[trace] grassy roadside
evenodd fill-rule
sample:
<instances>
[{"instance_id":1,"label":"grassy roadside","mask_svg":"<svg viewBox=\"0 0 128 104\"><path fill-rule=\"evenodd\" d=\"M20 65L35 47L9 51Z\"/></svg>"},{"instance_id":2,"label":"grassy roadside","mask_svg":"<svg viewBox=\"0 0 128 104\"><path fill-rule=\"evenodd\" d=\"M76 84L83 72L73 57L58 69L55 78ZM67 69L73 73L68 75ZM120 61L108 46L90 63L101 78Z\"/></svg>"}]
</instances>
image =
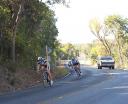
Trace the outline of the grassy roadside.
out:
<instances>
[{"instance_id":1,"label":"grassy roadside","mask_svg":"<svg viewBox=\"0 0 128 104\"><path fill-rule=\"evenodd\" d=\"M38 85L38 84L42 83L41 78L41 74L37 73L36 70L29 69L25 68L20 69L16 69L15 74L14 72L12 73L7 73L7 71L2 67L0 67L0 83L1 81L0 86L0 95L7 92L19 90L26 88L28 88L32 86ZM68 70L63 66L57 66L56 68L51 71L53 76L54 80L57 79L61 78L68 74Z\"/></svg>"},{"instance_id":2,"label":"grassy roadside","mask_svg":"<svg viewBox=\"0 0 128 104\"><path fill-rule=\"evenodd\" d=\"M54 69L53 74L54 72L54 79L62 78L63 77L68 74L68 70L63 66L58 66Z\"/></svg>"}]
</instances>

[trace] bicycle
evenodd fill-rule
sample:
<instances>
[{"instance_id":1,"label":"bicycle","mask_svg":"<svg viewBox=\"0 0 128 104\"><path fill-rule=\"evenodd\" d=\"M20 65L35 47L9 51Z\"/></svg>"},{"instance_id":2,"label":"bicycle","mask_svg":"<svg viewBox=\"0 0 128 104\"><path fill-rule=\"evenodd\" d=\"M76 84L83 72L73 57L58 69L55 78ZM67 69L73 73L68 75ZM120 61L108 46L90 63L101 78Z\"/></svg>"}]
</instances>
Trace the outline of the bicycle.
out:
<instances>
[{"instance_id":1,"label":"bicycle","mask_svg":"<svg viewBox=\"0 0 128 104\"><path fill-rule=\"evenodd\" d=\"M79 79L80 77L81 79L81 75L82 76L80 71L78 65L76 65L75 64L74 69Z\"/></svg>"},{"instance_id":2,"label":"bicycle","mask_svg":"<svg viewBox=\"0 0 128 104\"><path fill-rule=\"evenodd\" d=\"M46 70L42 72L44 73L42 75L43 79L43 83L44 87L47 87L49 84L50 88L52 86L51 81L50 79L49 81L49 78L47 70Z\"/></svg>"}]
</instances>

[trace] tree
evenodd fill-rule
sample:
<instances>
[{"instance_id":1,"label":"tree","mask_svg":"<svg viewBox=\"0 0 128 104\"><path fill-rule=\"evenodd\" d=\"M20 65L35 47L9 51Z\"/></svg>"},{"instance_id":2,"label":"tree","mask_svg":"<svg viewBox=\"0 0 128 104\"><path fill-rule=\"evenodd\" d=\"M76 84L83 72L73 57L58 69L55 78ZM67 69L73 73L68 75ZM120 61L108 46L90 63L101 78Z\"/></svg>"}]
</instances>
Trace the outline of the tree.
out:
<instances>
[{"instance_id":1,"label":"tree","mask_svg":"<svg viewBox=\"0 0 128 104\"><path fill-rule=\"evenodd\" d=\"M110 32L111 35L114 35L118 51L119 58L120 66L124 64L124 60L123 49L125 42L124 40L127 35L128 31L128 19L126 18L124 18L118 15L110 15L112 16L108 16L105 20L105 24L108 28Z\"/></svg>"},{"instance_id":2,"label":"tree","mask_svg":"<svg viewBox=\"0 0 128 104\"><path fill-rule=\"evenodd\" d=\"M45 56L45 46L48 45L52 50L51 54L52 58L56 57L55 54L56 54L58 45L59 45L57 40L58 30L56 27L56 21L57 21L55 17L54 11L49 8L46 4L38 0L2 0L0 6L0 32L0 58L1 62L0 60L1 63L3 58L4 61L3 62L12 60L13 57L13 62L15 62L15 59L17 63L25 63L26 66L33 61L34 63L35 61L39 55ZM9 52L12 48L13 52Z\"/></svg>"},{"instance_id":3,"label":"tree","mask_svg":"<svg viewBox=\"0 0 128 104\"><path fill-rule=\"evenodd\" d=\"M108 55L112 55L111 49L109 44L106 38L108 32L105 26L100 23L97 19L93 19L92 21L91 19L89 26L91 31L98 39L103 45L104 46L106 50Z\"/></svg>"},{"instance_id":4,"label":"tree","mask_svg":"<svg viewBox=\"0 0 128 104\"><path fill-rule=\"evenodd\" d=\"M69 7L70 0L66 1L68 0L46 0L45 4L46 3L50 5L52 5L57 4L55 3L66 5L64 6ZM43 0L41 0L41 1L42 1Z\"/></svg>"},{"instance_id":5,"label":"tree","mask_svg":"<svg viewBox=\"0 0 128 104\"><path fill-rule=\"evenodd\" d=\"M9 22L10 18L10 14L9 16L10 12L10 10L7 6L6 8L6 4L4 0L2 0L0 3L0 60L4 59L5 58L7 57L4 57L8 55L4 55L8 53L8 46L9 47L11 46L9 45L8 44L8 40L9 41L10 41L8 37L9 27L6 25L8 25L10 21ZM3 50L7 49L6 51ZM6 43L7 43L6 45L5 43Z\"/></svg>"},{"instance_id":6,"label":"tree","mask_svg":"<svg viewBox=\"0 0 128 104\"><path fill-rule=\"evenodd\" d=\"M50 7L45 4L48 3L52 5L56 3L61 3L65 5L66 4L65 0L46 0L48 1L44 3L39 0L1 0L0 3L0 45L1 59L3 56L6 57L6 55L9 60L11 56L14 63L17 58L17 55L22 52L19 52L22 50L24 54L28 47L29 50L31 45L31 49L34 48L34 52L33 50L31 50L35 53L36 48L42 47L39 45L41 39L39 39L40 36L46 41L40 44L44 46L46 44L53 45L50 47L55 47L54 44L55 46L54 42L56 41L56 37L58 33L58 31L55 25L56 21L56 20L54 17L54 12L48 8ZM39 54L41 49L38 49L38 53L36 50L36 55L37 53ZM43 30L43 32L38 32L41 30ZM7 52L11 50L9 49L13 50L11 52ZM47 39L45 38L49 38L49 42ZM41 34L42 34L44 35L41 36ZM39 40L38 41L38 42L35 41ZM38 45L40 46L35 46Z\"/></svg>"}]
</instances>

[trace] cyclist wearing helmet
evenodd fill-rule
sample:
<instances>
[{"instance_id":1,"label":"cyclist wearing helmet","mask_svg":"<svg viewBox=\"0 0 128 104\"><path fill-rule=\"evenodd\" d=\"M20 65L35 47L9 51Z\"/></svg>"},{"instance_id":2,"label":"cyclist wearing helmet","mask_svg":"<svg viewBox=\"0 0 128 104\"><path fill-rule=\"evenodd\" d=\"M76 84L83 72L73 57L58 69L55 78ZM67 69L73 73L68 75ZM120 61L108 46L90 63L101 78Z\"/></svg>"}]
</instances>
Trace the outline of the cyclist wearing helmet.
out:
<instances>
[{"instance_id":1,"label":"cyclist wearing helmet","mask_svg":"<svg viewBox=\"0 0 128 104\"><path fill-rule=\"evenodd\" d=\"M68 67L71 68L72 68L72 61L69 61L68 63Z\"/></svg>"},{"instance_id":2,"label":"cyclist wearing helmet","mask_svg":"<svg viewBox=\"0 0 128 104\"><path fill-rule=\"evenodd\" d=\"M80 62L75 58L72 58L71 60L73 67L78 66L78 69L81 74L80 66Z\"/></svg>"},{"instance_id":3,"label":"cyclist wearing helmet","mask_svg":"<svg viewBox=\"0 0 128 104\"><path fill-rule=\"evenodd\" d=\"M45 58L39 57L38 58L37 62L38 66L37 71L42 71L47 70L49 78L49 80L52 82L50 82L52 86L53 82L52 77L50 70L50 65Z\"/></svg>"},{"instance_id":4,"label":"cyclist wearing helmet","mask_svg":"<svg viewBox=\"0 0 128 104\"><path fill-rule=\"evenodd\" d=\"M73 65L71 59L68 63L68 67L71 74L73 70Z\"/></svg>"}]
</instances>

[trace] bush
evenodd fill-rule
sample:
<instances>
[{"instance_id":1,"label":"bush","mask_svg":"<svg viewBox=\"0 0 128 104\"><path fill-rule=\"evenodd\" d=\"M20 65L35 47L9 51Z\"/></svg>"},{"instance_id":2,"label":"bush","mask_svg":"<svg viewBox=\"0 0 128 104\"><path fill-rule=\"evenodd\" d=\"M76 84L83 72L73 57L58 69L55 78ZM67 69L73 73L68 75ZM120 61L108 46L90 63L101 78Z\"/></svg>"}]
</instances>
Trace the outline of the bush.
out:
<instances>
[{"instance_id":1,"label":"bush","mask_svg":"<svg viewBox=\"0 0 128 104\"><path fill-rule=\"evenodd\" d=\"M15 73L16 71L16 64L15 64L11 62L7 64L7 68L9 72Z\"/></svg>"},{"instance_id":2,"label":"bush","mask_svg":"<svg viewBox=\"0 0 128 104\"><path fill-rule=\"evenodd\" d=\"M63 77L68 74L68 70L63 66L58 66L60 67L56 67L53 71L54 71L53 74L54 72L54 77L55 79Z\"/></svg>"}]
</instances>

